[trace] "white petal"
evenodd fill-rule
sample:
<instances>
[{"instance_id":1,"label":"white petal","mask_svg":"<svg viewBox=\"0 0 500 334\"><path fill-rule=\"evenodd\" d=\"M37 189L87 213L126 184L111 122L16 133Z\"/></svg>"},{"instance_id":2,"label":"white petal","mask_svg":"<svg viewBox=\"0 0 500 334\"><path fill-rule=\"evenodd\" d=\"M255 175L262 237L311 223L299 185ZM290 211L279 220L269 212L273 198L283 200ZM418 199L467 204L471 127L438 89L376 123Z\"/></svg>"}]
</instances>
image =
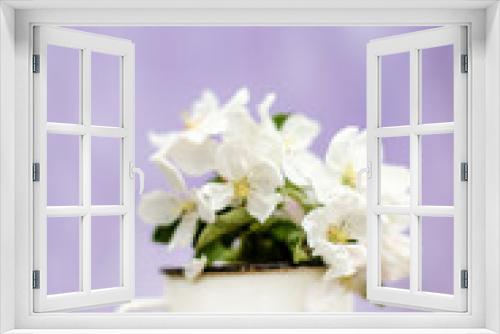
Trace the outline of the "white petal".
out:
<instances>
[{"instance_id":1,"label":"white petal","mask_svg":"<svg viewBox=\"0 0 500 334\"><path fill-rule=\"evenodd\" d=\"M227 180L238 180L246 176L249 166L249 158L248 151L241 147L236 143L223 143L218 147L215 157L215 164L217 172Z\"/></svg>"},{"instance_id":2,"label":"white petal","mask_svg":"<svg viewBox=\"0 0 500 334\"><path fill-rule=\"evenodd\" d=\"M334 195L337 189L342 186L338 177L326 171L319 171L312 177L311 181L315 196L317 201L324 204L329 203Z\"/></svg>"},{"instance_id":3,"label":"white petal","mask_svg":"<svg viewBox=\"0 0 500 334\"><path fill-rule=\"evenodd\" d=\"M409 216L405 215L392 215L388 214L387 216L386 214L383 223L387 226L385 227L393 233L402 233L406 230L407 230L409 226L410 220Z\"/></svg>"},{"instance_id":4,"label":"white petal","mask_svg":"<svg viewBox=\"0 0 500 334\"><path fill-rule=\"evenodd\" d=\"M242 110L227 112L225 113L226 127L224 134L224 141L235 141L248 140L255 137L259 130L259 126L255 121L250 115L246 109Z\"/></svg>"},{"instance_id":5,"label":"white petal","mask_svg":"<svg viewBox=\"0 0 500 334\"><path fill-rule=\"evenodd\" d=\"M354 275L358 271L366 264L366 247L361 245L337 245L323 240L316 245L313 250L313 254L321 256L324 261L328 265L329 269L325 275L325 279L329 280L341 277Z\"/></svg>"},{"instance_id":6,"label":"white petal","mask_svg":"<svg viewBox=\"0 0 500 334\"><path fill-rule=\"evenodd\" d=\"M209 203L205 200L198 194L197 197L196 204L197 202L197 213L200 219L207 223L213 223L215 220L215 211L211 208L210 203Z\"/></svg>"},{"instance_id":7,"label":"white petal","mask_svg":"<svg viewBox=\"0 0 500 334\"><path fill-rule=\"evenodd\" d=\"M367 153L366 148L366 131L361 131L356 127L351 126L341 129L332 139L328 148L325 160L327 166L335 172L342 173L342 169L350 163L357 173L361 169L366 167L366 157Z\"/></svg>"},{"instance_id":8,"label":"white petal","mask_svg":"<svg viewBox=\"0 0 500 334\"><path fill-rule=\"evenodd\" d=\"M244 87L242 87L232 96L226 104L227 107L242 105L247 105L250 99L250 94L248 88Z\"/></svg>"},{"instance_id":9,"label":"white petal","mask_svg":"<svg viewBox=\"0 0 500 334\"><path fill-rule=\"evenodd\" d=\"M408 199L410 180L410 174L408 169L404 167L384 164L380 169L381 177L381 194L384 199L384 204L391 204L395 205L400 204L408 204Z\"/></svg>"},{"instance_id":10,"label":"white petal","mask_svg":"<svg viewBox=\"0 0 500 334\"><path fill-rule=\"evenodd\" d=\"M201 144L206 141L209 136L210 135L203 130L205 130L202 126L203 123L199 123L201 124L196 127L191 129L188 129L181 133L179 136L186 141L190 142L193 144Z\"/></svg>"},{"instance_id":11,"label":"white petal","mask_svg":"<svg viewBox=\"0 0 500 334\"><path fill-rule=\"evenodd\" d=\"M168 185L172 187L175 192L183 192L187 191L187 187L184 178L181 173L172 163L168 161L164 158L159 156L153 156L150 160L158 166L166 178Z\"/></svg>"},{"instance_id":12,"label":"white petal","mask_svg":"<svg viewBox=\"0 0 500 334\"><path fill-rule=\"evenodd\" d=\"M224 132L227 127L227 123L226 114L222 112L218 111L212 113L206 117L204 121L200 126L200 130L204 132L207 136L214 135L218 135Z\"/></svg>"},{"instance_id":13,"label":"white petal","mask_svg":"<svg viewBox=\"0 0 500 334\"><path fill-rule=\"evenodd\" d=\"M207 256L203 255L198 259L199 258L194 258L188 263L184 265L184 274L185 278L189 280L193 280L197 278L203 271L203 270L206 265L207 261Z\"/></svg>"},{"instance_id":14,"label":"white petal","mask_svg":"<svg viewBox=\"0 0 500 334\"><path fill-rule=\"evenodd\" d=\"M381 260L382 264L381 269L382 267L381 278L384 280L398 280L409 276L410 241L409 237L399 233L384 233L382 240Z\"/></svg>"},{"instance_id":15,"label":"white petal","mask_svg":"<svg viewBox=\"0 0 500 334\"><path fill-rule=\"evenodd\" d=\"M364 197L350 188L345 186L337 189L334 196L331 200L329 206L334 214L330 219L331 224L340 224L350 238L361 240L366 239L366 201Z\"/></svg>"},{"instance_id":16,"label":"white petal","mask_svg":"<svg viewBox=\"0 0 500 334\"><path fill-rule=\"evenodd\" d=\"M283 177L279 169L273 163L265 161L259 161L251 166L248 172L247 176L250 187L252 189L262 193L271 193L275 192L277 188L283 184Z\"/></svg>"},{"instance_id":17,"label":"white petal","mask_svg":"<svg viewBox=\"0 0 500 334\"><path fill-rule=\"evenodd\" d=\"M266 130L261 128L250 137L245 145L256 159L266 160L272 162L277 166L281 166L283 162L284 156L284 148L282 139L278 132L273 129L271 130Z\"/></svg>"},{"instance_id":18,"label":"white petal","mask_svg":"<svg viewBox=\"0 0 500 334\"><path fill-rule=\"evenodd\" d=\"M307 242L309 246L313 248L317 246L320 241L326 238L327 231L333 214L329 207L319 207L314 209L307 214L302 221L302 225L307 235Z\"/></svg>"},{"instance_id":19,"label":"white petal","mask_svg":"<svg viewBox=\"0 0 500 334\"><path fill-rule=\"evenodd\" d=\"M160 134L152 132L150 133L149 134L149 139L151 143L152 144L160 150L164 151L168 149L173 142L176 141L179 135L177 132L172 132L164 134Z\"/></svg>"},{"instance_id":20,"label":"white petal","mask_svg":"<svg viewBox=\"0 0 500 334\"><path fill-rule=\"evenodd\" d=\"M175 231L169 244L170 249L191 247L192 245L194 235L198 216L196 213L191 213L189 214L185 214L182 218L180 223L177 227Z\"/></svg>"},{"instance_id":21,"label":"white petal","mask_svg":"<svg viewBox=\"0 0 500 334\"><path fill-rule=\"evenodd\" d=\"M274 93L269 93L259 105L258 108L258 112L262 126L266 129L276 131L276 129L272 120L269 110L272 105L274 102L276 97Z\"/></svg>"},{"instance_id":22,"label":"white petal","mask_svg":"<svg viewBox=\"0 0 500 334\"><path fill-rule=\"evenodd\" d=\"M207 90L202 95L201 99L194 104L193 107L192 116L195 127L190 130L186 131L186 136L191 140L199 143L207 139L207 137L211 135L220 134L225 128L225 121L222 113L219 107L219 103L217 97L212 92Z\"/></svg>"},{"instance_id":23,"label":"white petal","mask_svg":"<svg viewBox=\"0 0 500 334\"><path fill-rule=\"evenodd\" d=\"M202 93L202 95L199 100L198 100L193 103L191 116L196 119L200 119L205 117L212 113L217 111L219 107L219 103L217 97L209 90L207 90Z\"/></svg>"},{"instance_id":24,"label":"white petal","mask_svg":"<svg viewBox=\"0 0 500 334\"><path fill-rule=\"evenodd\" d=\"M213 170L214 166L214 156L217 148L217 144L214 140L208 139L201 144L197 144L183 138L181 138L175 142L167 153L167 158L171 159L182 171L191 176L199 176Z\"/></svg>"},{"instance_id":25,"label":"white petal","mask_svg":"<svg viewBox=\"0 0 500 334\"><path fill-rule=\"evenodd\" d=\"M222 184L216 183L208 183L201 187L201 188L198 192L199 203L201 203L201 207L203 211L199 210L200 217L208 222L212 222L214 218L214 213L228 206L231 202L233 195L233 189L231 185L226 183Z\"/></svg>"},{"instance_id":26,"label":"white petal","mask_svg":"<svg viewBox=\"0 0 500 334\"><path fill-rule=\"evenodd\" d=\"M182 200L175 196L162 191L155 191L150 193L144 194L141 198L138 211L139 215L146 223L157 224L170 224L180 215L182 207Z\"/></svg>"},{"instance_id":27,"label":"white petal","mask_svg":"<svg viewBox=\"0 0 500 334\"><path fill-rule=\"evenodd\" d=\"M222 108L222 113L226 115L226 116L239 113L244 114L248 114L248 110L247 105L250 99L249 92L247 88L242 88L236 92Z\"/></svg>"},{"instance_id":28,"label":"white petal","mask_svg":"<svg viewBox=\"0 0 500 334\"><path fill-rule=\"evenodd\" d=\"M283 170L286 177L293 183L300 186L304 186L311 185L313 180L320 172L324 170L324 167L320 159L313 154L307 151L300 151L296 152L285 154L283 164Z\"/></svg>"},{"instance_id":29,"label":"white petal","mask_svg":"<svg viewBox=\"0 0 500 334\"><path fill-rule=\"evenodd\" d=\"M291 150L304 150L308 148L313 141L318 135L320 130L320 126L317 122L312 120L308 118L303 115L297 114L289 116L281 131L284 138L288 145Z\"/></svg>"},{"instance_id":30,"label":"white petal","mask_svg":"<svg viewBox=\"0 0 500 334\"><path fill-rule=\"evenodd\" d=\"M247 203L246 207L250 215L251 215L261 222L263 223L273 212L275 210L276 206L282 199L280 195L276 193L272 193L264 194L251 191L247 199Z\"/></svg>"}]
</instances>

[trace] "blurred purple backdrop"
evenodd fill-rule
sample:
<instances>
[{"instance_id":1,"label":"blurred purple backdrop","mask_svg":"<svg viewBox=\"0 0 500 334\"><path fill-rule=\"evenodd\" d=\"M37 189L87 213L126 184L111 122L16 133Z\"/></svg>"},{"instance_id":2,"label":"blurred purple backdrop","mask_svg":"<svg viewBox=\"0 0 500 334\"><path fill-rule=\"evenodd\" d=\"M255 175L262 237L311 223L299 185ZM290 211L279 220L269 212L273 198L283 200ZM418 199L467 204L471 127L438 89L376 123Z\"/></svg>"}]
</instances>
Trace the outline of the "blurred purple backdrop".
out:
<instances>
[{"instance_id":1,"label":"blurred purple backdrop","mask_svg":"<svg viewBox=\"0 0 500 334\"><path fill-rule=\"evenodd\" d=\"M250 89L252 109L269 92L275 92L278 98L272 111L304 113L322 123L322 131L312 148L322 157L331 137L341 128L352 124L364 128L366 124L366 44L373 39L424 29L419 27L112 27L87 27L78 29L132 40L136 48L136 165L142 168L146 174L145 192L166 187L163 177L147 160L153 149L147 140L150 131L163 132L179 129L182 125L180 113L188 108L204 89L212 89L224 102L239 88L245 86ZM49 50L48 121L73 122L78 119L78 53L54 47ZM453 219L423 218L423 286L426 291L451 292ZM423 122L452 121L452 91L451 48L444 47L424 51L422 75L424 81L422 96ZM78 139L52 134L49 138L48 167L49 205L63 205L78 204L78 154ZM447 205L453 202L451 173L452 135L434 135L422 139L423 169L422 202L426 204ZM159 296L163 294L164 280L157 270L167 263L182 263L190 256L186 251L168 255L165 247L150 242L152 226L144 224L137 216L136 223L136 297ZM70 224L60 224L60 218L49 222L49 292L73 291L78 286L77 237L74 219L66 219ZM92 121L99 125L117 125L119 117L118 90L118 62L112 57L96 54L92 58ZM383 83L382 121L383 125L408 124L409 78L407 55L390 56L382 62L384 76ZM99 233L93 233L93 287L116 286L119 260L117 217L97 217L93 226L99 225ZM114 139L93 139L92 170L92 203L97 204L118 204L117 188L120 180L113 170L117 170L119 142ZM401 141L384 146L385 161L408 166L408 145ZM380 308L362 300L356 300L356 311L393 311L402 309L388 307ZM102 238L104 234L114 235L110 239ZM404 280L395 284L405 286Z\"/></svg>"}]
</instances>

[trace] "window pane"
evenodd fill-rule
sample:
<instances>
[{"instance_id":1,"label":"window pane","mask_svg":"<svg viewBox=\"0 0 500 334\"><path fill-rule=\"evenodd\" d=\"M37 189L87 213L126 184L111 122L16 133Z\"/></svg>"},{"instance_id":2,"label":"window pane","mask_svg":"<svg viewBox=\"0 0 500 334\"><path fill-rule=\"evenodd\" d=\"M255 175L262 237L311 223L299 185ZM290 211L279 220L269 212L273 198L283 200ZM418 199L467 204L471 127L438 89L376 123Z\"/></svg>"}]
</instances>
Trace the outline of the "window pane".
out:
<instances>
[{"instance_id":1,"label":"window pane","mask_svg":"<svg viewBox=\"0 0 500 334\"><path fill-rule=\"evenodd\" d=\"M98 217L96 216L92 218L91 234L92 242L91 250L92 254L92 263L91 270L92 274L91 281L91 285L92 289L97 289L121 286L121 216L114 216Z\"/></svg>"},{"instance_id":2,"label":"window pane","mask_svg":"<svg viewBox=\"0 0 500 334\"><path fill-rule=\"evenodd\" d=\"M381 110L380 121L380 125L384 127L389 126L408 125L410 117L410 57L408 52L398 54L383 56L380 57L380 106Z\"/></svg>"},{"instance_id":3,"label":"window pane","mask_svg":"<svg viewBox=\"0 0 500 334\"><path fill-rule=\"evenodd\" d=\"M97 125L101 125L121 127L121 57L93 52L92 55L92 68L91 73L92 79L91 86L92 84L91 92L92 124Z\"/></svg>"},{"instance_id":4,"label":"window pane","mask_svg":"<svg viewBox=\"0 0 500 334\"><path fill-rule=\"evenodd\" d=\"M452 217L421 217L420 221L421 227L421 246L422 286L423 291L449 294L453 294L453 264L454 260L453 241L454 230Z\"/></svg>"},{"instance_id":5,"label":"window pane","mask_svg":"<svg viewBox=\"0 0 500 334\"><path fill-rule=\"evenodd\" d=\"M80 123L80 58L81 50L48 45L47 50L47 119L49 122Z\"/></svg>"},{"instance_id":6,"label":"window pane","mask_svg":"<svg viewBox=\"0 0 500 334\"><path fill-rule=\"evenodd\" d=\"M421 188L421 204L426 205L453 205L454 201L453 194L453 179L454 175L453 152L453 134L441 134L439 135L431 135L421 136Z\"/></svg>"},{"instance_id":7,"label":"window pane","mask_svg":"<svg viewBox=\"0 0 500 334\"><path fill-rule=\"evenodd\" d=\"M379 217L380 231L380 262L381 286L386 287L390 287L404 289L409 289L410 285L409 280L410 258L409 225L409 215L382 215Z\"/></svg>"},{"instance_id":8,"label":"window pane","mask_svg":"<svg viewBox=\"0 0 500 334\"><path fill-rule=\"evenodd\" d=\"M380 175L380 196L379 203L383 205L400 205L409 206L409 193L410 179L409 175L410 155L410 148L409 137L389 137L380 139L380 152L381 156Z\"/></svg>"},{"instance_id":9,"label":"window pane","mask_svg":"<svg viewBox=\"0 0 500 334\"><path fill-rule=\"evenodd\" d=\"M47 205L76 205L80 204L80 145L81 137L79 136L52 134L47 134Z\"/></svg>"},{"instance_id":10,"label":"window pane","mask_svg":"<svg viewBox=\"0 0 500 334\"><path fill-rule=\"evenodd\" d=\"M449 45L421 50L421 114L421 123L449 122L453 121L453 88L453 46Z\"/></svg>"},{"instance_id":11,"label":"window pane","mask_svg":"<svg viewBox=\"0 0 500 334\"><path fill-rule=\"evenodd\" d=\"M80 291L80 217L62 218L47 218L47 294L54 294Z\"/></svg>"},{"instance_id":12,"label":"window pane","mask_svg":"<svg viewBox=\"0 0 500 334\"><path fill-rule=\"evenodd\" d=\"M115 138L93 137L92 140L92 183L91 187L92 191L92 205L115 204L121 204L121 138Z\"/></svg>"}]
</instances>

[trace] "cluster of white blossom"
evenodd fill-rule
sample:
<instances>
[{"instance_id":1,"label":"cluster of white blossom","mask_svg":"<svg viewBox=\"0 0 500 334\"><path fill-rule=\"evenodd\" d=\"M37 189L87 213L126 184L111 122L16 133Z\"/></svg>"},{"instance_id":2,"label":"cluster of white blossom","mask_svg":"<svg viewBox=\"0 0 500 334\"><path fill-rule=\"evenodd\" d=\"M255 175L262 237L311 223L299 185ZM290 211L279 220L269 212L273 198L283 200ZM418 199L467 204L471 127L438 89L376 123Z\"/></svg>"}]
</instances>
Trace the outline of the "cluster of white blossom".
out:
<instances>
[{"instance_id":1,"label":"cluster of white blossom","mask_svg":"<svg viewBox=\"0 0 500 334\"><path fill-rule=\"evenodd\" d=\"M310 150L310 146L320 132L320 124L302 114L290 114L281 126L277 127L270 112L275 98L274 94L268 94L257 108L258 120L252 117L248 107L249 91L243 87L226 103L222 105L213 93L207 90L183 117L185 129L165 134L153 134L149 137L158 151L150 158L163 171L171 188L170 192L156 191L143 196L139 210L142 220L155 224L168 224L180 220L169 247L191 246L198 218L208 223L214 222L217 212L231 206L244 206L250 215L262 223L272 215L284 211L305 229L308 245L316 256L320 256L328 267L327 278L338 278L353 275L363 270L366 264L366 182L359 172L367 166L366 132L354 127L345 127L332 138L324 160ZM386 215L381 217L383 233L381 243L382 279L392 280L402 278L408 274L409 240L405 232L409 221L399 216ZM381 195L384 201L397 205L408 201L409 174L407 168L382 164L380 171L384 184ZM300 188L306 196L305 202L313 204L312 209L306 211L293 198L278 191L286 181ZM208 182L199 188L189 189L183 176L201 176L209 173L218 175L218 182ZM195 259L196 267L199 273L207 259Z\"/></svg>"}]
</instances>

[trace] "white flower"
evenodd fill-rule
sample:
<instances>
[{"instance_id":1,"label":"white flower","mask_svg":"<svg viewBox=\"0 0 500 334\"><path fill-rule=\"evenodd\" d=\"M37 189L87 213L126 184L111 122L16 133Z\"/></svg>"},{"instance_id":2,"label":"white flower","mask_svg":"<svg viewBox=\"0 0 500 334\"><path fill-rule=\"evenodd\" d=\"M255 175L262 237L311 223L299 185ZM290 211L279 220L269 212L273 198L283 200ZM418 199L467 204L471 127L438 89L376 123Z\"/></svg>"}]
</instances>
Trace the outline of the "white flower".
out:
<instances>
[{"instance_id":1,"label":"white flower","mask_svg":"<svg viewBox=\"0 0 500 334\"><path fill-rule=\"evenodd\" d=\"M200 143L204 141L211 135L221 133L224 129L224 119L222 114L220 111L219 103L217 97L210 91L205 91L199 100L195 101L190 112L184 112L182 115L184 126L184 130L180 134L191 142Z\"/></svg>"},{"instance_id":2,"label":"white flower","mask_svg":"<svg viewBox=\"0 0 500 334\"><path fill-rule=\"evenodd\" d=\"M259 159L252 154L247 150L234 143L224 143L219 148L216 154L216 172L226 181L223 183L207 183L204 194L217 206L224 207L234 204L244 204L250 215L263 222L271 215L282 197L275 190L283 184L283 179L279 170L273 163Z\"/></svg>"},{"instance_id":3,"label":"white flower","mask_svg":"<svg viewBox=\"0 0 500 334\"><path fill-rule=\"evenodd\" d=\"M150 134L150 141L157 149L155 155L172 161L188 175L199 176L213 170L214 164L213 156L218 143L212 137L223 133L227 127L227 115L233 113L241 113L246 112L246 105L249 99L248 89L242 87L225 105L220 106L216 97L209 91L205 91L200 99L194 103L191 112L183 113L183 120L185 127L182 131L165 134Z\"/></svg>"},{"instance_id":4,"label":"white flower","mask_svg":"<svg viewBox=\"0 0 500 334\"><path fill-rule=\"evenodd\" d=\"M326 182L340 184L359 190L363 193L366 189L366 179L357 177L361 170L367 167L367 154L366 131L361 131L357 127L349 126L339 131L332 139L330 143L325 157L326 173L320 176L317 181L320 191L328 191L325 187L321 188L320 184L325 184L325 177L332 179ZM388 199L393 204L399 204L406 203L408 197L409 179L409 170L404 167L386 164L382 164L380 171L383 184L381 188L382 196L382 200ZM323 193L320 197L324 198L329 196L330 194Z\"/></svg>"},{"instance_id":5,"label":"white flower","mask_svg":"<svg viewBox=\"0 0 500 334\"><path fill-rule=\"evenodd\" d=\"M256 122L248 112L239 112L227 113L227 128L224 134L224 141L236 143L243 147L252 151L256 156L270 161L282 169L285 176L296 185L310 185L310 179L322 162L307 149L317 136L320 130L319 124L303 115L294 114L289 116L280 131L276 128L269 111L275 99L275 94L268 94L258 106L258 113L260 117L260 123Z\"/></svg>"},{"instance_id":6,"label":"white flower","mask_svg":"<svg viewBox=\"0 0 500 334\"><path fill-rule=\"evenodd\" d=\"M325 159L325 164L323 168L317 169L312 180L313 189L317 200L321 203L329 203L340 185L341 186L348 187L366 196L366 178L360 177L359 172L367 166L367 156L366 131L361 131L356 127L351 126L340 130L332 139L329 145ZM409 205L409 170L401 166L382 164L380 169L381 189L381 200L384 205ZM395 232L400 232L408 226L409 220L407 216L389 215L386 218Z\"/></svg>"},{"instance_id":7,"label":"white flower","mask_svg":"<svg viewBox=\"0 0 500 334\"><path fill-rule=\"evenodd\" d=\"M313 249L313 254L320 256L328 266L327 278L336 278L355 274L366 263L366 248L364 244L366 237L366 205L363 197L359 194L345 187L337 188L334 196L329 204L315 209L305 216L303 222L303 227L306 232L308 245Z\"/></svg>"},{"instance_id":8,"label":"white flower","mask_svg":"<svg viewBox=\"0 0 500 334\"><path fill-rule=\"evenodd\" d=\"M302 224L306 232L308 245L313 249L313 254L321 257L329 268L325 277L329 279L341 277L351 276L365 267L366 263L366 202L363 195L346 186L338 186L333 192L329 202L324 206L315 209L305 216ZM382 279L387 280L394 280L407 277L409 268L409 237L394 227L394 218L390 215L382 215L381 247Z\"/></svg>"},{"instance_id":9,"label":"white flower","mask_svg":"<svg viewBox=\"0 0 500 334\"><path fill-rule=\"evenodd\" d=\"M275 99L275 94L269 94L259 106L258 111L261 121L261 125L268 137L274 138L271 143L278 146L276 150L280 153L274 157L279 161L277 163L282 166L285 176L293 183L299 185L310 185L310 179L315 172L320 162L318 158L307 150L320 132L320 127L318 123L300 114L293 114L288 117L279 131L274 124L271 116L269 110Z\"/></svg>"},{"instance_id":10,"label":"white flower","mask_svg":"<svg viewBox=\"0 0 500 334\"><path fill-rule=\"evenodd\" d=\"M202 255L201 258L192 258L192 260L183 266L185 278L189 280L193 280L197 278L203 271L206 265L207 261L207 257L204 255Z\"/></svg>"},{"instance_id":11,"label":"white flower","mask_svg":"<svg viewBox=\"0 0 500 334\"><path fill-rule=\"evenodd\" d=\"M180 136L176 133L171 133L164 135L150 134L150 140L158 149L153 156L152 159L167 159L173 161L185 174L193 176L200 176L214 169L214 154L218 144L214 139L208 138L201 143L193 142L182 136Z\"/></svg>"},{"instance_id":12,"label":"white flower","mask_svg":"<svg viewBox=\"0 0 500 334\"><path fill-rule=\"evenodd\" d=\"M219 209L214 206L210 199L203 195L204 190L192 189L188 189L182 176L178 170L170 163L164 159L156 157L154 162L159 166L173 190L172 192L156 191L143 195L139 207L139 214L144 221L151 224L170 225L180 218L180 222L169 244L169 248L186 247L191 246L193 237L198 219L211 223L215 220L215 211Z\"/></svg>"}]
</instances>

